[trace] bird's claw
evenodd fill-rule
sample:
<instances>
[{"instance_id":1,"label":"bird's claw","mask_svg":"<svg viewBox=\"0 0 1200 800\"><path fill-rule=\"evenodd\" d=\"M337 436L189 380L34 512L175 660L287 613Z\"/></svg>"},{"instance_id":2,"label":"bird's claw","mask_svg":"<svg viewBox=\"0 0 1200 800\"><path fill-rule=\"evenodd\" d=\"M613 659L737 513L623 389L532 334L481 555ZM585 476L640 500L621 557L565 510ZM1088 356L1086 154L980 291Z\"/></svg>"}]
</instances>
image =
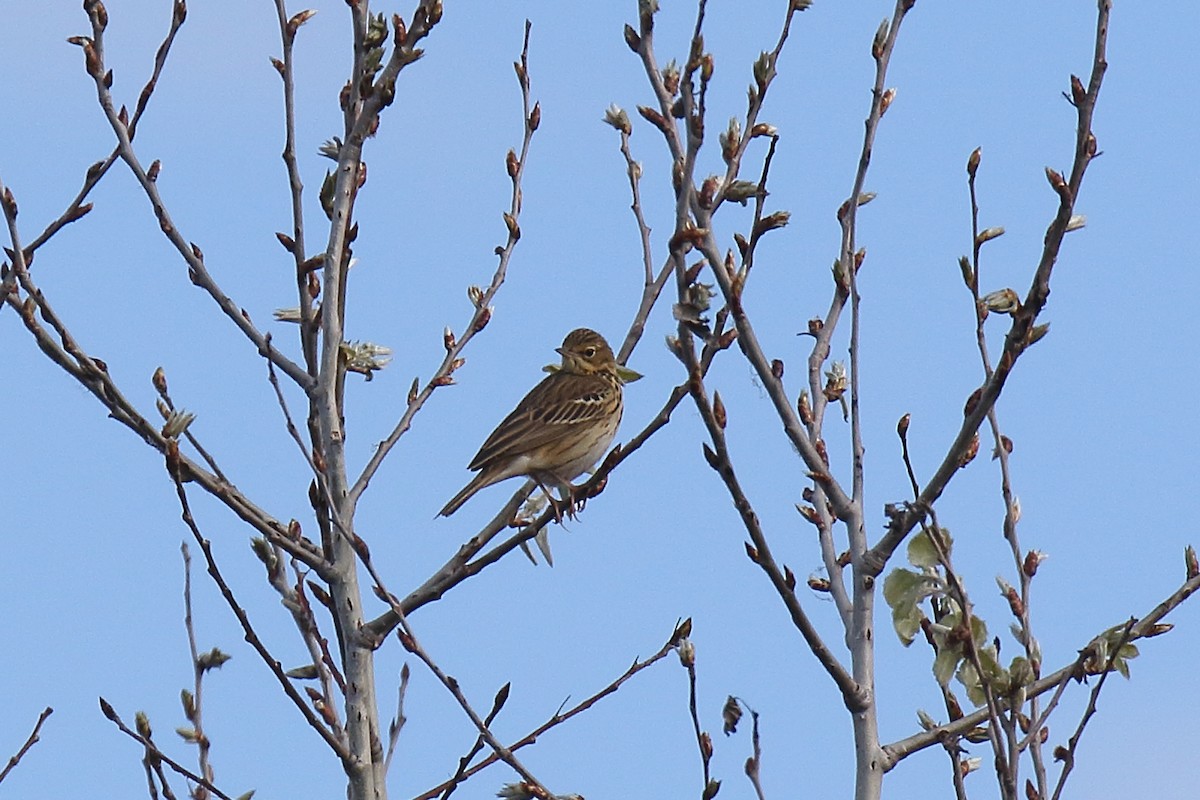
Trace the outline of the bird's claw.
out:
<instances>
[{"instance_id":1,"label":"bird's claw","mask_svg":"<svg viewBox=\"0 0 1200 800\"><path fill-rule=\"evenodd\" d=\"M562 525L564 517L574 520L586 503L586 498L576 499L574 487L568 491L566 499L557 499L548 493L547 496L557 524Z\"/></svg>"}]
</instances>

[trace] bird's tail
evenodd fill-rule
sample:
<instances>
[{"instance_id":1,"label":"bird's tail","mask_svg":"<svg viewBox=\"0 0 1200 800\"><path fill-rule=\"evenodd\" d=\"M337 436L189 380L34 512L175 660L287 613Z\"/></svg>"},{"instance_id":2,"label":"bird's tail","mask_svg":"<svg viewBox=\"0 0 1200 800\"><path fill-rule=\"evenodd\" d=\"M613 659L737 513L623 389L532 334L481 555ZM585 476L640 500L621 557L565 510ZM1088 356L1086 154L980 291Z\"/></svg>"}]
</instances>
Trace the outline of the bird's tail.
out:
<instances>
[{"instance_id":1,"label":"bird's tail","mask_svg":"<svg viewBox=\"0 0 1200 800\"><path fill-rule=\"evenodd\" d=\"M454 513L471 497L479 490L495 481L484 470L474 476L472 480L449 501L439 512L439 516L447 517Z\"/></svg>"}]
</instances>

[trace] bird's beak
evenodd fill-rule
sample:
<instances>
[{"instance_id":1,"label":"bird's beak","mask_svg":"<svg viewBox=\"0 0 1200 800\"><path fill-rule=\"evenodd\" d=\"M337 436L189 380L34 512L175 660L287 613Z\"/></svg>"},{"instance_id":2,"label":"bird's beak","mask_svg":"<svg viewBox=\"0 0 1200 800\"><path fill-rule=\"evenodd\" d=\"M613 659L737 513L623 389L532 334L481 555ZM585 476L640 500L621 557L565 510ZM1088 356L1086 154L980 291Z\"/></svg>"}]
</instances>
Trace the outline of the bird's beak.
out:
<instances>
[{"instance_id":1,"label":"bird's beak","mask_svg":"<svg viewBox=\"0 0 1200 800\"><path fill-rule=\"evenodd\" d=\"M556 352L565 357L566 355L563 348L561 347L557 347L559 348L555 348L555 352Z\"/></svg>"}]
</instances>

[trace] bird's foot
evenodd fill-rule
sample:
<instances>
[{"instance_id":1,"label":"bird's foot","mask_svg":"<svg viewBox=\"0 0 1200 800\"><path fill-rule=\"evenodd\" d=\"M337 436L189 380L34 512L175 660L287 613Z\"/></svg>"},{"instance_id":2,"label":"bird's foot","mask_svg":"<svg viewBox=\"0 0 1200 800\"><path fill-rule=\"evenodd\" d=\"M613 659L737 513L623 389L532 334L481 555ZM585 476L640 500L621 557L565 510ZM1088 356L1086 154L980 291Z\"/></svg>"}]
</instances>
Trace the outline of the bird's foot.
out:
<instances>
[{"instance_id":1,"label":"bird's foot","mask_svg":"<svg viewBox=\"0 0 1200 800\"><path fill-rule=\"evenodd\" d=\"M557 524L562 525L565 517L569 519L574 520L583 507L583 501L577 501L575 497L575 486L565 491L565 497L561 499L555 498L551 493L547 492L547 497L554 514L554 518Z\"/></svg>"}]
</instances>

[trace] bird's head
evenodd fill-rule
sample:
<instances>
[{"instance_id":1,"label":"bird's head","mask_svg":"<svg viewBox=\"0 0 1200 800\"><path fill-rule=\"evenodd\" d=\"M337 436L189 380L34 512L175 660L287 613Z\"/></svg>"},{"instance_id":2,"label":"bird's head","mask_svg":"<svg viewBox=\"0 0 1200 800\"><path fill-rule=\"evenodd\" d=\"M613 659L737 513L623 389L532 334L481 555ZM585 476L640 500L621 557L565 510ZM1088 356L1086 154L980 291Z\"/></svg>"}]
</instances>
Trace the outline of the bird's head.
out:
<instances>
[{"instance_id":1,"label":"bird's head","mask_svg":"<svg viewBox=\"0 0 1200 800\"><path fill-rule=\"evenodd\" d=\"M589 329L579 328L567 335L561 347L555 349L562 357L562 371L578 374L587 374L615 370L616 366L614 355L609 345L601 335Z\"/></svg>"}]
</instances>

